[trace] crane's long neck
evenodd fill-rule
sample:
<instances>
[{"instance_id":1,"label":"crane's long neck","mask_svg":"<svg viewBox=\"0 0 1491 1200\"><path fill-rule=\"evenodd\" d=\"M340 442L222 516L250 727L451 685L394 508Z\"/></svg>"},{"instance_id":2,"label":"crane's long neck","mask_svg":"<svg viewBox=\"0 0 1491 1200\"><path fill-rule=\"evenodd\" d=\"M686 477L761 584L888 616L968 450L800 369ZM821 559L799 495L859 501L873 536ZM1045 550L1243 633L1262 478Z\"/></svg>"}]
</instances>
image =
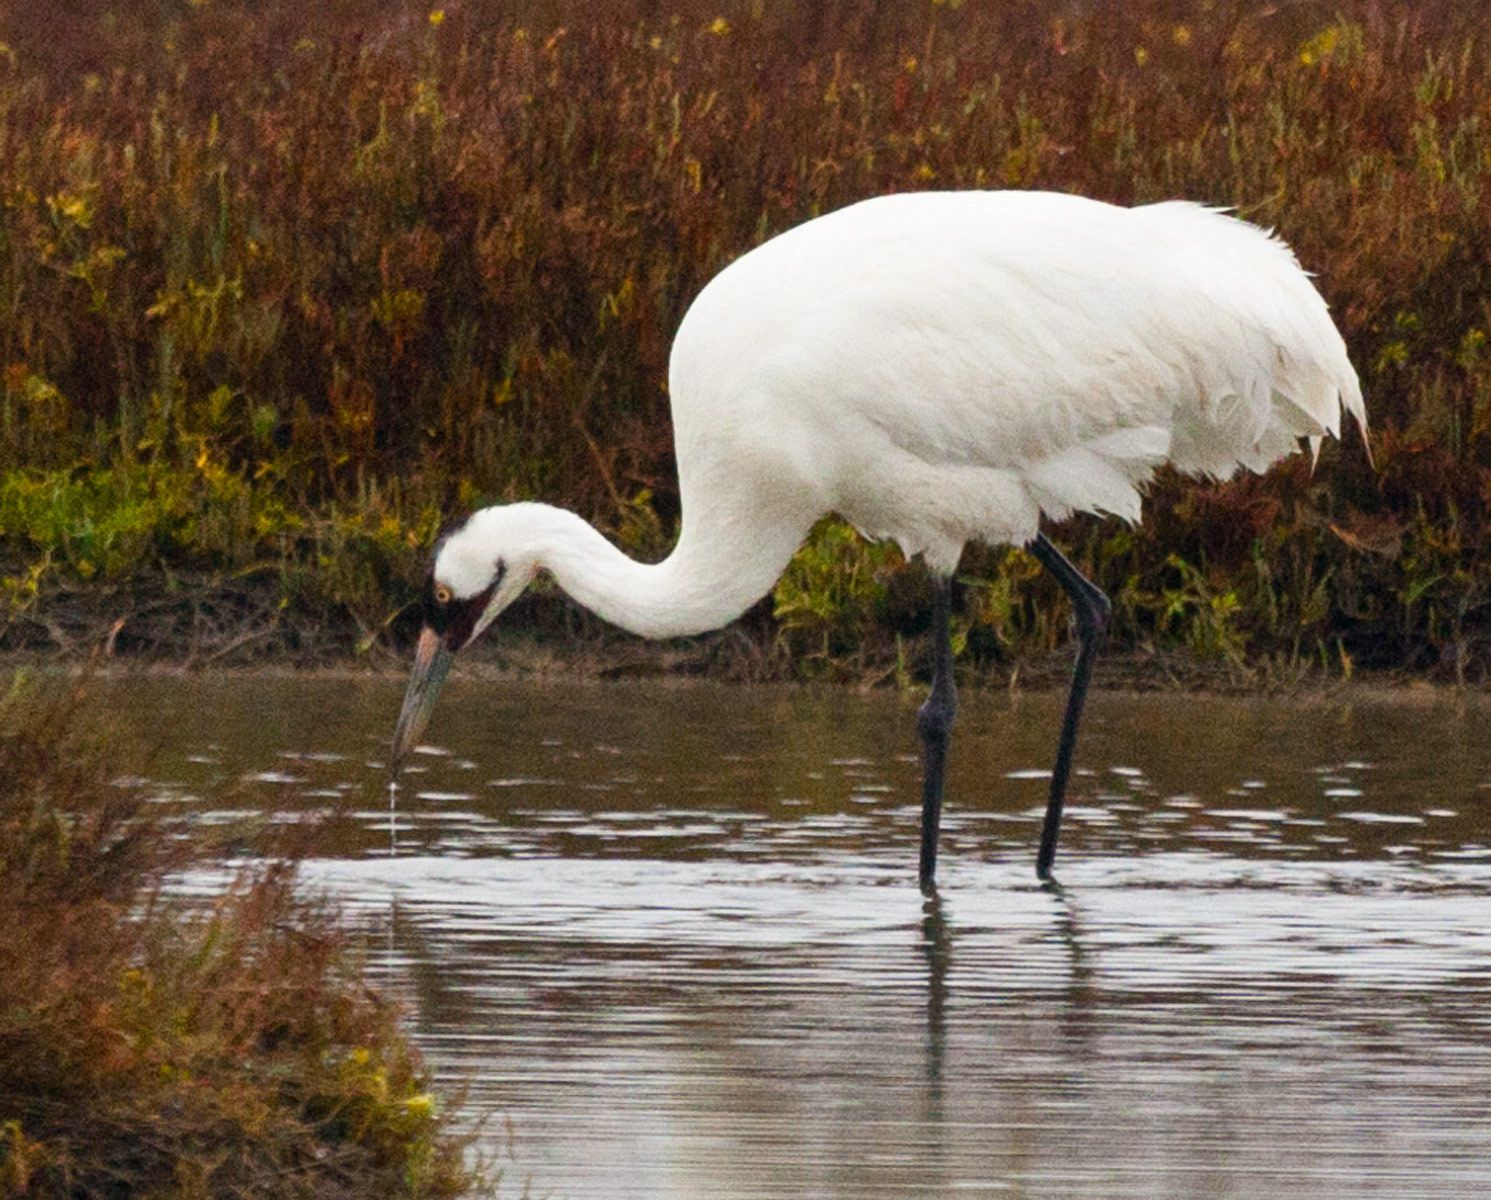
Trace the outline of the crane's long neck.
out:
<instances>
[{"instance_id":1,"label":"crane's long neck","mask_svg":"<svg viewBox=\"0 0 1491 1200\"><path fill-rule=\"evenodd\" d=\"M584 520L564 510L536 505L534 553L539 566L548 570L571 597L607 621L642 636L657 638L689 635L715 629L733 620L771 589L805 536L812 520L785 518L757 522L692 520L686 512L682 535L671 556L658 564L643 564L630 559Z\"/></svg>"}]
</instances>

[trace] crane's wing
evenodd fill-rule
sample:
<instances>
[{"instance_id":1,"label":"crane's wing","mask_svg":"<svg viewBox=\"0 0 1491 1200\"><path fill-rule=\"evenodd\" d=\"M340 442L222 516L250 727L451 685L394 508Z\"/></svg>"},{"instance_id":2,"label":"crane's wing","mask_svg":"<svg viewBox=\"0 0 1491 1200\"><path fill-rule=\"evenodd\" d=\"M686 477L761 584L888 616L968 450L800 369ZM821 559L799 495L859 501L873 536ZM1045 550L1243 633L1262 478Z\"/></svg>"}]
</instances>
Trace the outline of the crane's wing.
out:
<instances>
[{"instance_id":1,"label":"crane's wing","mask_svg":"<svg viewBox=\"0 0 1491 1200\"><path fill-rule=\"evenodd\" d=\"M1059 519L1074 510L1111 512L1137 520L1140 484L1164 460L1187 472L1221 477L1265 468L1309 438L1338 434L1343 406L1366 428L1360 388L1325 305L1286 245L1259 228L1211 209L1181 201L1131 209L1050 193L921 193L867 201L791 230L737 261L706 289L686 319L675 348L672 381L682 474L728 449L760 462L774 454L824 491L825 501L873 533L890 533L912 549L978 535L1027 541L1042 513Z\"/></svg>"}]
</instances>

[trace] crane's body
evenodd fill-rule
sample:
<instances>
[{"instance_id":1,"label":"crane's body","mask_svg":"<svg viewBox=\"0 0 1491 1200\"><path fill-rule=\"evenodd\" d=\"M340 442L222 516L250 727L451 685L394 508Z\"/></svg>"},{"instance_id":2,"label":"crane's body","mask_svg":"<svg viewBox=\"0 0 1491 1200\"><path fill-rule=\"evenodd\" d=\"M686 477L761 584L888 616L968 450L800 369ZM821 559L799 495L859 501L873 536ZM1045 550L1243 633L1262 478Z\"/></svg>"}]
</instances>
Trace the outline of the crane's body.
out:
<instances>
[{"instance_id":1,"label":"crane's body","mask_svg":"<svg viewBox=\"0 0 1491 1200\"><path fill-rule=\"evenodd\" d=\"M543 505L515 504L479 511L437 548L429 587L444 594L462 643L477 634L544 568L577 600L623 628L651 637L696 633L728 623L770 589L816 519L836 512L872 538L892 538L946 579L970 540L1033 546L1081 607L1088 585L1040 535L1040 523L1087 511L1139 520L1141 486L1161 463L1212 478L1266 468L1308 440L1339 433L1343 409L1366 427L1358 381L1324 303L1286 246L1260 228L1186 201L1128 208L1052 193L963 192L895 195L868 200L798 226L743 255L708 284L685 315L674 344L669 375L682 515L679 544L662 564L635 564L575 515ZM401 721L401 746L432 703L422 695ZM427 598L427 623L440 634L440 607Z\"/></svg>"},{"instance_id":2,"label":"crane's body","mask_svg":"<svg viewBox=\"0 0 1491 1200\"><path fill-rule=\"evenodd\" d=\"M1138 521L1140 484L1164 461L1186 472L1218 476L1267 467L1308 438L1338 431L1342 404L1364 420L1357 380L1323 302L1284 244L1236 218L1180 201L1129 210L1073 196L1020 192L900 194L862 202L788 231L736 260L705 288L683 319L672 353L670 380L685 535L696 512L703 521L782 504L809 521L834 510L871 537L890 537L940 571L953 571L965 542L977 538L1023 545L1034 538L1041 516L1060 521L1074 511L1107 512Z\"/></svg>"}]
</instances>

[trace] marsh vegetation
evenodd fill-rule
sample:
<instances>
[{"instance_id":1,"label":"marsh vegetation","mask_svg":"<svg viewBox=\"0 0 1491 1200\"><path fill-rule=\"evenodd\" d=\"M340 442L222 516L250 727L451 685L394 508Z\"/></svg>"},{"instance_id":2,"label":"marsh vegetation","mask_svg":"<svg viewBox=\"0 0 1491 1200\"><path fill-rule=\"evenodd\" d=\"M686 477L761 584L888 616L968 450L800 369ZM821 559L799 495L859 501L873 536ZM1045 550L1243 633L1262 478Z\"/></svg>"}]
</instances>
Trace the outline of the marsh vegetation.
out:
<instances>
[{"instance_id":1,"label":"marsh vegetation","mask_svg":"<svg viewBox=\"0 0 1491 1200\"><path fill-rule=\"evenodd\" d=\"M1156 482L1143 530L1084 518L1059 534L1115 601L1117 643L1245 672L1400 668L1478 680L1488 661L1491 327L1491 32L1477 6L1451 3L1182 4L1161 0L1096 8L1050 3L651 4L638 0L296 5L158 0L121 16L104 3L75 4L53 25L12 6L0 18L0 536L7 567L0 646L48 652L98 646L204 661L351 656L404 640L422 559L444 515L497 499L538 498L577 508L638 555L661 555L678 523L665 383L669 339L690 298L735 254L812 214L876 193L908 188L1051 187L1130 204L1181 195L1229 207L1288 238L1332 304L1368 393L1376 471L1352 440L1257 479ZM889 672L925 622L924 590L897 582L898 555L825 523L745 629L750 653L704 656L698 666L760 676ZM968 665L1000 673L1065 641L1065 609L1021 551L970 554L957 648ZM584 617L538 604L517 610L508 624L581 641L597 632Z\"/></svg>"},{"instance_id":2,"label":"marsh vegetation","mask_svg":"<svg viewBox=\"0 0 1491 1200\"><path fill-rule=\"evenodd\" d=\"M145 758L120 748L123 726L72 685L19 683L0 702L0 1129L0 1197L85 1200L135 1196L182 1200L211 1196L257 1198L452 1197L477 1183L392 1005L367 987L355 943L329 906L299 891L290 839L261 822L203 825L171 818L138 785ZM190 902L165 886L194 872L212 881Z\"/></svg>"}]
</instances>

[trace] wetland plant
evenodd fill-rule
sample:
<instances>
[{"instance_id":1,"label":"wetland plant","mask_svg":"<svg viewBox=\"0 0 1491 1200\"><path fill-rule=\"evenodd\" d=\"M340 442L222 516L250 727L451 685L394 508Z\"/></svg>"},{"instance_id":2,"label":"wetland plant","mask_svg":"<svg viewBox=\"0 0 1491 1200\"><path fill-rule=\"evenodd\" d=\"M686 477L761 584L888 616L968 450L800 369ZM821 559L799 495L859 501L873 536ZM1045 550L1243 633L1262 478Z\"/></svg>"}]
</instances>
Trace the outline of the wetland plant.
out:
<instances>
[{"instance_id":1,"label":"wetland plant","mask_svg":"<svg viewBox=\"0 0 1491 1200\"><path fill-rule=\"evenodd\" d=\"M274 857L236 876L211 902L186 904L162 891L169 874L191 867L221 867L211 848L187 830L158 818L141 790L120 775L130 764L96 732L98 712L74 684L17 684L0 705L0 1078L0 1197L83 1200L137 1196L168 1198L452 1197L476 1184L392 1007L367 988L346 935L329 909L297 892L293 861Z\"/></svg>"}]
</instances>

